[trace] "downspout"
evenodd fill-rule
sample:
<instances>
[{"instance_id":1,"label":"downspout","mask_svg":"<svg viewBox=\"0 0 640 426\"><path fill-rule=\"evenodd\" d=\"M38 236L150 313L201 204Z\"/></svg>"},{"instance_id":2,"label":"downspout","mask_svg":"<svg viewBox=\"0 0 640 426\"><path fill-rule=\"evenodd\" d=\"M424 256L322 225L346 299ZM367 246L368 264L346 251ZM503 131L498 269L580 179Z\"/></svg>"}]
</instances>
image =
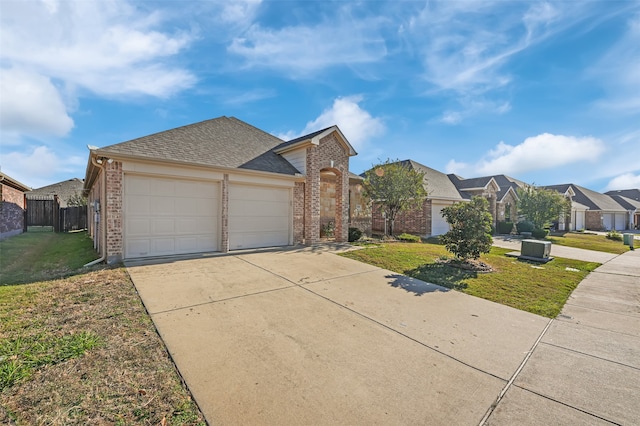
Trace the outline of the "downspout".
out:
<instances>
[{"instance_id":1,"label":"downspout","mask_svg":"<svg viewBox=\"0 0 640 426\"><path fill-rule=\"evenodd\" d=\"M107 244L106 240L107 236L106 215L106 188L107 184L106 171L103 165L96 162L94 157L92 155L91 160L92 164L100 169L103 174L104 180L102 187L102 194L100 204L100 223L102 230L102 235L103 253L101 257L84 265L83 267L89 267L97 264L104 261L107 256Z\"/></svg>"}]
</instances>

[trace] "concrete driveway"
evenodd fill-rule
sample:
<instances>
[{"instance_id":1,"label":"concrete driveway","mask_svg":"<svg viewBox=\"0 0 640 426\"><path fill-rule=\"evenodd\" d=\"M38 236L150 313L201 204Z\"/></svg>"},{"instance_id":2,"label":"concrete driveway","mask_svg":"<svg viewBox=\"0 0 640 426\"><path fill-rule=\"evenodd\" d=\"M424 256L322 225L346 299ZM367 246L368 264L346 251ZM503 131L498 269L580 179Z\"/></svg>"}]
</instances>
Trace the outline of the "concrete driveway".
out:
<instances>
[{"instance_id":1,"label":"concrete driveway","mask_svg":"<svg viewBox=\"0 0 640 426\"><path fill-rule=\"evenodd\" d=\"M344 258L322 251L304 249L240 254L127 265L130 274L173 359L210 424L478 424L488 420L493 424L512 424L514 414L526 407L580 423L596 423L603 420L525 389L526 383L519 387L511 386L550 325L550 320ZM492 418L497 399L508 392L508 404Z\"/></svg>"}]
</instances>

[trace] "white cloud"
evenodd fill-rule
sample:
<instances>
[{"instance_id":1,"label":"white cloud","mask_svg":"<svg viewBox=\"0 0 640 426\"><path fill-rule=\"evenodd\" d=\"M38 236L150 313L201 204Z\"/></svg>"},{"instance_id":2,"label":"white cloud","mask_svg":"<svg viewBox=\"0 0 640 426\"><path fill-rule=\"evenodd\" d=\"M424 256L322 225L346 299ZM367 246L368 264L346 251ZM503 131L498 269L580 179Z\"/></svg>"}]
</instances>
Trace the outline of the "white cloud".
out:
<instances>
[{"instance_id":1,"label":"white cloud","mask_svg":"<svg viewBox=\"0 0 640 426\"><path fill-rule=\"evenodd\" d=\"M279 29L265 28L257 24L253 25L243 34L233 39L227 51L245 58L246 66L253 68L272 68L296 77L311 75L333 66L373 63L386 57L387 50L384 38L378 33L383 20L382 18L374 18L354 19L342 10L338 9L334 18L324 20L312 26L300 25L283 27Z\"/></svg>"},{"instance_id":2,"label":"white cloud","mask_svg":"<svg viewBox=\"0 0 640 426\"><path fill-rule=\"evenodd\" d=\"M86 158L79 156L60 155L53 151L48 146L36 146L20 152L15 151L2 154L1 162L2 171L21 182L31 187L35 188L47 185L51 183L51 178L60 174L69 174L74 175L76 170L86 163Z\"/></svg>"},{"instance_id":3,"label":"white cloud","mask_svg":"<svg viewBox=\"0 0 640 426\"><path fill-rule=\"evenodd\" d=\"M103 96L145 95L165 98L193 85L196 79L192 73L178 65L173 65L170 59L188 46L192 39L187 33L169 33L158 29L163 22L163 16L158 12L149 13L133 6L124 0L100 1L61 1L49 0L45 2L31 1L3 2L0 18L0 38L2 42L0 60L6 69L15 70L8 78L20 79L19 88L10 88L10 93L16 94L19 89L29 94L19 101L5 95L3 87L2 109L13 111L9 118L15 132L22 135L59 136L66 134L73 124L69 114L77 102L77 97L88 91Z\"/></svg>"},{"instance_id":4,"label":"white cloud","mask_svg":"<svg viewBox=\"0 0 640 426\"><path fill-rule=\"evenodd\" d=\"M0 126L4 143L13 138L5 139L5 135L18 134L23 134L34 137L45 135L64 136L70 131L74 123L67 113L66 107L57 89L48 78L32 72L10 68L2 70L0 77L0 92L2 96L0 103Z\"/></svg>"},{"instance_id":5,"label":"white cloud","mask_svg":"<svg viewBox=\"0 0 640 426\"><path fill-rule=\"evenodd\" d=\"M636 174L632 173L626 173L612 179L607 185L605 191L614 190L622 190L627 189L640 188L640 173Z\"/></svg>"},{"instance_id":6,"label":"white cloud","mask_svg":"<svg viewBox=\"0 0 640 426\"><path fill-rule=\"evenodd\" d=\"M520 144L514 146L501 142L493 149L489 151L483 159L472 165L468 165L452 160L446 168L451 172L460 173L464 171L471 175L484 175L503 174L520 175L531 171L551 169L575 163L584 162L594 163L605 150L605 145L601 140L591 137L575 137L545 133L536 136L527 138Z\"/></svg>"},{"instance_id":7,"label":"white cloud","mask_svg":"<svg viewBox=\"0 0 640 426\"><path fill-rule=\"evenodd\" d=\"M324 110L315 120L308 122L302 132L298 132L290 131L277 136L284 140L287 140L325 128L336 124L357 152L364 147L370 139L380 136L385 132L385 126L381 118L374 117L367 111L361 108L359 104L362 100L361 96L337 97L330 108Z\"/></svg>"}]
</instances>

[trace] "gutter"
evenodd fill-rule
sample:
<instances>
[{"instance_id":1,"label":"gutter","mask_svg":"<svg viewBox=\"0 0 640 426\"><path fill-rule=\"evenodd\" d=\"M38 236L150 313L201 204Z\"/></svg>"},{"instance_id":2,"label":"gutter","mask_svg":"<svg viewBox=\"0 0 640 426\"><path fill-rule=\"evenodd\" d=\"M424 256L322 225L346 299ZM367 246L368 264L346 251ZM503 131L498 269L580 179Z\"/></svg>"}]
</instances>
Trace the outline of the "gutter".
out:
<instances>
[{"instance_id":1,"label":"gutter","mask_svg":"<svg viewBox=\"0 0 640 426\"><path fill-rule=\"evenodd\" d=\"M104 181L102 187L102 193L100 205L100 224L102 228L102 233L103 253L101 257L84 265L83 267L89 267L97 264L102 262L106 259L107 255L107 244L106 239L107 235L106 216L106 184L107 186L106 171L104 165L96 162L94 157L90 153L91 159L91 163L95 166L99 168L104 174Z\"/></svg>"}]
</instances>

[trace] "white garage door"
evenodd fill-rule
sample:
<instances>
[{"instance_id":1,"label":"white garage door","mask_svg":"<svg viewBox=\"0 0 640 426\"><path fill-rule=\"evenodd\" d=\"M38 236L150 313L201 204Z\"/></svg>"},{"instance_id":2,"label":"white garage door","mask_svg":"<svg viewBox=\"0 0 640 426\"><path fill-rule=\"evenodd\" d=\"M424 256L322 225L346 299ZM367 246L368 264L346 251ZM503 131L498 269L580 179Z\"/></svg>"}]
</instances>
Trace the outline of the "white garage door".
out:
<instances>
[{"instance_id":1,"label":"white garage door","mask_svg":"<svg viewBox=\"0 0 640 426\"><path fill-rule=\"evenodd\" d=\"M194 253L219 250L220 183L131 175L125 175L124 196L124 257L129 258Z\"/></svg>"},{"instance_id":2,"label":"white garage door","mask_svg":"<svg viewBox=\"0 0 640 426\"><path fill-rule=\"evenodd\" d=\"M432 204L432 229L431 236L443 235L449 231L449 225L446 221L442 216L441 210L449 205Z\"/></svg>"},{"instance_id":3,"label":"white garage door","mask_svg":"<svg viewBox=\"0 0 640 426\"><path fill-rule=\"evenodd\" d=\"M229 184L229 250L290 245L291 237L292 221L290 212L291 208L291 190L287 188L264 187L238 184Z\"/></svg>"},{"instance_id":4,"label":"white garage door","mask_svg":"<svg viewBox=\"0 0 640 426\"><path fill-rule=\"evenodd\" d=\"M585 212L583 211L576 211L575 214L574 226L573 230L580 230L584 229L585 217Z\"/></svg>"},{"instance_id":5,"label":"white garage door","mask_svg":"<svg viewBox=\"0 0 640 426\"><path fill-rule=\"evenodd\" d=\"M603 225L605 230L611 230L613 225L613 214L608 213L604 213L606 214L603 214Z\"/></svg>"},{"instance_id":6,"label":"white garage door","mask_svg":"<svg viewBox=\"0 0 640 426\"><path fill-rule=\"evenodd\" d=\"M621 214L616 213L615 216L615 229L618 230L625 230L626 228L626 219L627 215L623 213Z\"/></svg>"}]
</instances>

